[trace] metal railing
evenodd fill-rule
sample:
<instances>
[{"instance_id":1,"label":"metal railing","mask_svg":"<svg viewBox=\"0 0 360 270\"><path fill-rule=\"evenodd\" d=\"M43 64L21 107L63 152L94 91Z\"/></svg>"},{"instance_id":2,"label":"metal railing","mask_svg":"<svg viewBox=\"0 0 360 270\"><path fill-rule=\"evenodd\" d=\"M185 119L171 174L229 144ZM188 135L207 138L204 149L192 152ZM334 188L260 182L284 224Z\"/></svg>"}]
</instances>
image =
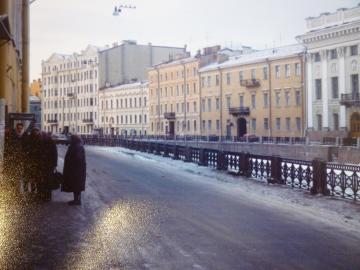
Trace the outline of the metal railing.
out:
<instances>
[{"instance_id":1,"label":"metal railing","mask_svg":"<svg viewBox=\"0 0 360 270\"><path fill-rule=\"evenodd\" d=\"M133 150L159 155L186 162L192 162L201 166L205 166L219 170L269 183L285 185L291 187L310 191L313 194L319 194L335 196L356 201L360 201L360 166L330 163L320 160L307 161L301 160L282 158L278 156L271 156L257 155L241 152L237 153L203 148L174 145L169 145L163 142L130 139L126 139L119 136L112 137L108 136L98 137L89 137L83 136L84 144L127 148Z\"/></svg>"}]
</instances>

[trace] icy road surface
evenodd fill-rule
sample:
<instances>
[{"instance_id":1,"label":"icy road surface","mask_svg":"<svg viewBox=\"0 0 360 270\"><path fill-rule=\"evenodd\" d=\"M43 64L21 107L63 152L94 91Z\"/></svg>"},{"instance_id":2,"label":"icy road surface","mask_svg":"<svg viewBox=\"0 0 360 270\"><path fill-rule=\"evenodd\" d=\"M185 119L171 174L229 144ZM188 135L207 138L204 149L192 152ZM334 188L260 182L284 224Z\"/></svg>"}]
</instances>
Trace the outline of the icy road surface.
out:
<instances>
[{"instance_id":1,"label":"icy road surface","mask_svg":"<svg viewBox=\"0 0 360 270\"><path fill-rule=\"evenodd\" d=\"M87 189L83 197L83 205L79 207L70 207L65 203L72 198L71 194L55 192L51 203L35 205L20 205L3 195L0 213L0 249L0 269L163 269L167 270L208 269L228 270L243 269L285 270L294 269L337 269L360 270L360 205L329 197L311 196L306 192L275 185L269 185L217 172L207 168L119 148L87 147ZM66 149L62 147L58 149L63 158Z\"/></svg>"}]
</instances>

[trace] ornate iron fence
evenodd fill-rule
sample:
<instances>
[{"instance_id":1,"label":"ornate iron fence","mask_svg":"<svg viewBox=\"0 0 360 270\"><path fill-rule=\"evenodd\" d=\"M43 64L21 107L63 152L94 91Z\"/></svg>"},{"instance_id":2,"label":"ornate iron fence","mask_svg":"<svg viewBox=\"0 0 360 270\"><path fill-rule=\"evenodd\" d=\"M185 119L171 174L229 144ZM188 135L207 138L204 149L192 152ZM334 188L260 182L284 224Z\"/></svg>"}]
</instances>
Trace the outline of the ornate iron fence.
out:
<instances>
[{"instance_id":1,"label":"ornate iron fence","mask_svg":"<svg viewBox=\"0 0 360 270\"><path fill-rule=\"evenodd\" d=\"M313 185L313 170L311 162L299 160L287 159L282 159L282 177L285 184L294 188L298 188L310 190Z\"/></svg>"},{"instance_id":2,"label":"ornate iron fence","mask_svg":"<svg viewBox=\"0 0 360 270\"><path fill-rule=\"evenodd\" d=\"M271 177L271 158L266 156L255 155L251 155L250 160L250 164L251 176L256 179L261 181L265 181L267 182Z\"/></svg>"}]
</instances>

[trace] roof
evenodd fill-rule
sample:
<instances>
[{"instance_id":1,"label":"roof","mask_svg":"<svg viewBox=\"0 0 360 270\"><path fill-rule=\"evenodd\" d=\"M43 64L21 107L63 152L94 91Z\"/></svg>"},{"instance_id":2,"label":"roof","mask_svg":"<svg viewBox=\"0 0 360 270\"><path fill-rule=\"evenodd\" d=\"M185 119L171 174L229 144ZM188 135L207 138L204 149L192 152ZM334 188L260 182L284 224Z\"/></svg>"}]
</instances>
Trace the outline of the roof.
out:
<instances>
[{"instance_id":1,"label":"roof","mask_svg":"<svg viewBox=\"0 0 360 270\"><path fill-rule=\"evenodd\" d=\"M145 82L138 82L127 84L125 84L114 86L108 88L104 88L100 91L108 91L121 90L143 86L147 87L148 86L148 82L147 81Z\"/></svg>"},{"instance_id":2,"label":"roof","mask_svg":"<svg viewBox=\"0 0 360 270\"><path fill-rule=\"evenodd\" d=\"M222 63L213 63L204 67L199 70L199 72L204 72L220 68L220 69L237 66L263 62L267 60L272 60L284 58L297 55L302 53L305 51L305 47L303 45L295 44L292 45L274 48L262 50L251 53L236 56L232 57L228 60Z\"/></svg>"},{"instance_id":3,"label":"roof","mask_svg":"<svg viewBox=\"0 0 360 270\"><path fill-rule=\"evenodd\" d=\"M167 67L174 66L182 64L185 64L193 62L198 61L198 59L194 57L188 57L184 58L175 60L171 60L164 62L158 64L154 66L149 68L149 70L152 70L158 68L162 68Z\"/></svg>"},{"instance_id":4,"label":"roof","mask_svg":"<svg viewBox=\"0 0 360 270\"><path fill-rule=\"evenodd\" d=\"M39 97L31 95L30 97L29 95L29 101L32 102L40 102L41 101Z\"/></svg>"}]
</instances>

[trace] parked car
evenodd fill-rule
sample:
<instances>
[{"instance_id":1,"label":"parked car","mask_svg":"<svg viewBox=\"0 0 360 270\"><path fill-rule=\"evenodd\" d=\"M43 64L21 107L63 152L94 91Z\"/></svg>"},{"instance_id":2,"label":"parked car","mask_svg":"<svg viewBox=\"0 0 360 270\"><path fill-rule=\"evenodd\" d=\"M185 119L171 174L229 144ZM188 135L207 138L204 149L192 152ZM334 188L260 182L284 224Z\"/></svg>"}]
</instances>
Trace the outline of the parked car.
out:
<instances>
[{"instance_id":1,"label":"parked car","mask_svg":"<svg viewBox=\"0 0 360 270\"><path fill-rule=\"evenodd\" d=\"M70 137L66 136L68 135L62 134L54 134L50 137L57 143L55 144L60 144L64 145L69 144L70 140Z\"/></svg>"}]
</instances>

